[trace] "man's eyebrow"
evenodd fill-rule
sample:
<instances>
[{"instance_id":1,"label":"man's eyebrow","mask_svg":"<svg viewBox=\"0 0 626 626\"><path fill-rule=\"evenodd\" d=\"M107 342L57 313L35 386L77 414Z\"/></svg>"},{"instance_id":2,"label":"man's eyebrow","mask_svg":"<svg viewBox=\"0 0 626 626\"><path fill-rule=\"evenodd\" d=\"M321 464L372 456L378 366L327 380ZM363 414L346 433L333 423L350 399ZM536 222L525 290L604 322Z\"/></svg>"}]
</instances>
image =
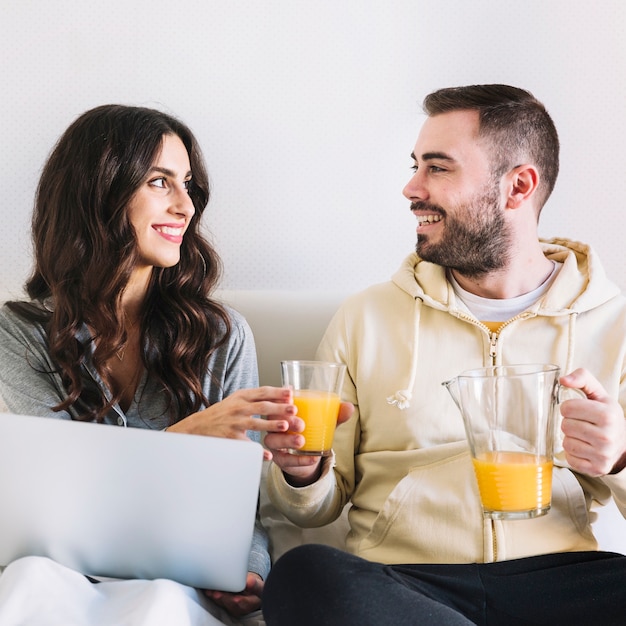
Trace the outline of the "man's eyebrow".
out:
<instances>
[{"instance_id":1,"label":"man's eyebrow","mask_svg":"<svg viewBox=\"0 0 626 626\"><path fill-rule=\"evenodd\" d=\"M157 166L153 166L150 170L152 172L158 172L170 177L175 177L176 173L172 170L168 168L165 168ZM185 178L192 176L192 173L190 169L185 175Z\"/></svg>"},{"instance_id":2,"label":"man's eyebrow","mask_svg":"<svg viewBox=\"0 0 626 626\"><path fill-rule=\"evenodd\" d=\"M435 159L453 162L456 160L448 154L441 152L429 152L422 154L422 160L426 161ZM411 153L411 157L414 161L418 161L414 153Z\"/></svg>"}]
</instances>

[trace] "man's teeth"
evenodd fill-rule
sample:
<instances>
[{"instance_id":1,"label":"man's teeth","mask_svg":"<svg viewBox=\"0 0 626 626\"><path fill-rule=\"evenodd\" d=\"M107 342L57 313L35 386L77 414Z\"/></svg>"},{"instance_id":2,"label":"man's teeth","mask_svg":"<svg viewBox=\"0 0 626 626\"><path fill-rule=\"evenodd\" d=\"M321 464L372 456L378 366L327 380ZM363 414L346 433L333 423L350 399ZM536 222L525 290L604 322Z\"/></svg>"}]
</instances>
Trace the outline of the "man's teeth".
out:
<instances>
[{"instance_id":1,"label":"man's teeth","mask_svg":"<svg viewBox=\"0 0 626 626\"><path fill-rule=\"evenodd\" d=\"M417 216L418 223L421 225L422 224L437 222L441 220L442 219L440 215L429 215L427 216Z\"/></svg>"}]
</instances>

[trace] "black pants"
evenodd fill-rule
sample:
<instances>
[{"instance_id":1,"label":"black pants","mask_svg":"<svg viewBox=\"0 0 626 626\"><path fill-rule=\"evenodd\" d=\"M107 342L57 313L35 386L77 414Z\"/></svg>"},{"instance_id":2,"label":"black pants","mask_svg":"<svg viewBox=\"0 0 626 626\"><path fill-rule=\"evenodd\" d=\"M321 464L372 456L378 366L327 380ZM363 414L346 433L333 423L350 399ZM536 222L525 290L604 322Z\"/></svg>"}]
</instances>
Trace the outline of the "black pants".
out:
<instances>
[{"instance_id":1,"label":"black pants","mask_svg":"<svg viewBox=\"0 0 626 626\"><path fill-rule=\"evenodd\" d=\"M457 564L385 565L368 561L326 546L312 544L299 547L283 555L274 566L266 582L263 597L263 613L268 626L353 626L456 625L515 626L543 624L553 626L626 626L626 556L607 552L583 552L551 554L487 564Z\"/></svg>"}]
</instances>

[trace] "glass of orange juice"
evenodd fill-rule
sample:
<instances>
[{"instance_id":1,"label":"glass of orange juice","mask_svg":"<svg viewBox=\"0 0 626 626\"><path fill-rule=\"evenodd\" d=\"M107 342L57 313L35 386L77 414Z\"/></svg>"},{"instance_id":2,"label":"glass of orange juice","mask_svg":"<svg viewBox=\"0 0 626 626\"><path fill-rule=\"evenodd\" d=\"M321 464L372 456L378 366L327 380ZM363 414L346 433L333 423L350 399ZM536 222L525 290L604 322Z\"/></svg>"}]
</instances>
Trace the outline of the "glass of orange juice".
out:
<instances>
[{"instance_id":1,"label":"glass of orange juice","mask_svg":"<svg viewBox=\"0 0 626 626\"><path fill-rule=\"evenodd\" d=\"M524 364L495 366L466 371L445 384L462 414L479 491L484 517L492 519L527 519L547 514L551 505L553 458L557 424L556 416L562 391L566 389L559 384L560 367L550 364ZM567 389L568 391L584 397L579 390Z\"/></svg>"},{"instance_id":2,"label":"glass of orange juice","mask_svg":"<svg viewBox=\"0 0 626 626\"><path fill-rule=\"evenodd\" d=\"M305 423L305 430L301 433L306 440L302 448L287 450L293 454L323 456L330 455L341 399L341 392L346 366L338 363L318 361L293 360L281 362L282 384L293 389L293 400L297 410L297 414Z\"/></svg>"}]
</instances>

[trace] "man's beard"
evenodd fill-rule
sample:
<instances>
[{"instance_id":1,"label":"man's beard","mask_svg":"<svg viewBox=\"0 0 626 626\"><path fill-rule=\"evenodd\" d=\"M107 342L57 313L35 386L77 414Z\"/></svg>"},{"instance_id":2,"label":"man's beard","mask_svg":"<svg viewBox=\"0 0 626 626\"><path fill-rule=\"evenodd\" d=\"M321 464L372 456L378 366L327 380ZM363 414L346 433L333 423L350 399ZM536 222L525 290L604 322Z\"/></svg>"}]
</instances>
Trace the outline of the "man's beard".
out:
<instances>
[{"instance_id":1,"label":"man's beard","mask_svg":"<svg viewBox=\"0 0 626 626\"><path fill-rule=\"evenodd\" d=\"M499 187L495 186L478 194L468 202L456 207L455 215L463 218L449 216L443 208L426 202L415 202L411 204L411 209L431 211L444 217L442 235L439 243L430 243L427 235L418 234L416 250L421 259L454 270L467 277L478 277L491 271L500 269L507 264L511 237L510 229L506 224L503 211L499 208Z\"/></svg>"}]
</instances>

